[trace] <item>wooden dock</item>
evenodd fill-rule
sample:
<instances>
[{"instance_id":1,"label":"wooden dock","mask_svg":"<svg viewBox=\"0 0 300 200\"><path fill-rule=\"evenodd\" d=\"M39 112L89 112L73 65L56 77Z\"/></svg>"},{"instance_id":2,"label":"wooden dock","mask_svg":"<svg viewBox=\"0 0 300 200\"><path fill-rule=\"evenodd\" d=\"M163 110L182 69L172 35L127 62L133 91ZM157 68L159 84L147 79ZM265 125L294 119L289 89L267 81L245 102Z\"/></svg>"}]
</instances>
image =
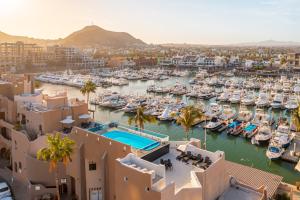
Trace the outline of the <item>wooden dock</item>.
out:
<instances>
[{"instance_id":1,"label":"wooden dock","mask_svg":"<svg viewBox=\"0 0 300 200\"><path fill-rule=\"evenodd\" d=\"M296 137L286 150L281 157L282 160L293 163L297 163L299 162L300 152L300 138L298 137ZM293 154L291 154L291 151L294 151L294 147L295 149L295 153Z\"/></svg>"}]
</instances>

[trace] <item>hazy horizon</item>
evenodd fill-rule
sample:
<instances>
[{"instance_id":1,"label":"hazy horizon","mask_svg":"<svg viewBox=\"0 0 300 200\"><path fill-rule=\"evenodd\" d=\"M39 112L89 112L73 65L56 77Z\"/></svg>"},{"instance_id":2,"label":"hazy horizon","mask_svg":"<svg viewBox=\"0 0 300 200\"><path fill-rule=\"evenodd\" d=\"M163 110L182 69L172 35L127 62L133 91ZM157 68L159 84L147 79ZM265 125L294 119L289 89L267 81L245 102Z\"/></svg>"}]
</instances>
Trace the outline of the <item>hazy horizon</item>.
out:
<instances>
[{"instance_id":1,"label":"hazy horizon","mask_svg":"<svg viewBox=\"0 0 300 200\"><path fill-rule=\"evenodd\" d=\"M20 35L43 39L54 39L63 38L75 31L81 29L85 26L93 24L110 31L126 32L148 43L160 44L173 43L181 44L185 43L190 44L229 44L255 42L268 40L300 42L300 28L297 24L297 20L300 16L300 1L294 0L255 0L251 1L233 0L229 2L225 0L196 0L182 1L178 0L168 1L125 0L121 1L115 0L88 0L84 1L76 0L45 0L41 1L37 0L0 0L0 31L13 35Z\"/></svg>"}]
</instances>

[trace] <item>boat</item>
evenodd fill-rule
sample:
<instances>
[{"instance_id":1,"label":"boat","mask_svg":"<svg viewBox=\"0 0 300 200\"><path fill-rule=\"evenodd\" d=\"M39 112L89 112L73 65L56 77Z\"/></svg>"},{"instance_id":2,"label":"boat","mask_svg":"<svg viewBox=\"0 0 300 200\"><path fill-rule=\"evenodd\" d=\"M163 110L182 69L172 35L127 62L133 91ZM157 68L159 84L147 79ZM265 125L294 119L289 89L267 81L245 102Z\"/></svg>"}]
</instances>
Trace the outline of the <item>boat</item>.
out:
<instances>
[{"instance_id":1,"label":"boat","mask_svg":"<svg viewBox=\"0 0 300 200\"><path fill-rule=\"evenodd\" d=\"M258 130L258 126L255 124L248 122L243 129L242 133L244 137L248 138L252 138L257 132Z\"/></svg>"},{"instance_id":2,"label":"boat","mask_svg":"<svg viewBox=\"0 0 300 200\"><path fill-rule=\"evenodd\" d=\"M248 122L248 123L243 130L243 135L247 138L252 138L258 131L260 126L264 125L262 124L266 124L270 125L273 124L274 121L272 115L265 113L263 109L257 108L255 112L255 114L251 122Z\"/></svg>"},{"instance_id":3,"label":"boat","mask_svg":"<svg viewBox=\"0 0 300 200\"><path fill-rule=\"evenodd\" d=\"M270 105L269 98L267 94L268 93L263 92L259 93L259 95L257 101L255 103L257 107L268 107Z\"/></svg>"},{"instance_id":4,"label":"boat","mask_svg":"<svg viewBox=\"0 0 300 200\"><path fill-rule=\"evenodd\" d=\"M247 92L245 96L242 98L241 103L242 103L247 106L254 105L255 105L255 96L254 92Z\"/></svg>"},{"instance_id":5,"label":"boat","mask_svg":"<svg viewBox=\"0 0 300 200\"><path fill-rule=\"evenodd\" d=\"M227 134L236 136L240 134L242 131L244 126L243 122L239 121L240 120L235 120L233 121L228 125L227 130Z\"/></svg>"},{"instance_id":6,"label":"boat","mask_svg":"<svg viewBox=\"0 0 300 200\"><path fill-rule=\"evenodd\" d=\"M229 105L223 105L222 108L222 112L220 116L218 117L221 119L226 121L229 120L237 118L237 114L236 110L232 109Z\"/></svg>"},{"instance_id":7,"label":"boat","mask_svg":"<svg viewBox=\"0 0 300 200\"><path fill-rule=\"evenodd\" d=\"M217 98L217 100L221 102L225 102L229 101L229 100L231 96L230 92L227 90L226 90L220 94Z\"/></svg>"},{"instance_id":8,"label":"boat","mask_svg":"<svg viewBox=\"0 0 300 200\"><path fill-rule=\"evenodd\" d=\"M251 121L252 117L253 119L253 115L252 111L248 110L246 106L245 105L241 105L240 109L239 110L238 118L237 118L238 120L243 122L247 122Z\"/></svg>"},{"instance_id":9,"label":"boat","mask_svg":"<svg viewBox=\"0 0 300 200\"><path fill-rule=\"evenodd\" d=\"M251 139L253 139L252 143L259 145L263 145L268 144L270 140L272 137L272 132L271 127L268 123L264 123L261 127L259 127L258 133Z\"/></svg>"},{"instance_id":10,"label":"boat","mask_svg":"<svg viewBox=\"0 0 300 200\"><path fill-rule=\"evenodd\" d=\"M135 113L139 105L135 103L131 102L127 103L127 104L123 109L122 107L122 111L124 111L126 113Z\"/></svg>"},{"instance_id":11,"label":"boat","mask_svg":"<svg viewBox=\"0 0 300 200\"><path fill-rule=\"evenodd\" d=\"M205 86L200 89L197 97L200 99L208 100L214 97L215 96L214 92L212 88L207 86Z\"/></svg>"},{"instance_id":12,"label":"boat","mask_svg":"<svg viewBox=\"0 0 300 200\"><path fill-rule=\"evenodd\" d=\"M296 96L292 95L294 96L289 96L289 97L286 103L285 104L285 108L289 110L292 110L298 108L299 104Z\"/></svg>"},{"instance_id":13,"label":"boat","mask_svg":"<svg viewBox=\"0 0 300 200\"><path fill-rule=\"evenodd\" d=\"M222 106L218 105L220 104L214 103L210 103L208 107L208 108L204 114L209 118L212 118L218 116L222 113Z\"/></svg>"},{"instance_id":14,"label":"boat","mask_svg":"<svg viewBox=\"0 0 300 200\"><path fill-rule=\"evenodd\" d=\"M235 104L235 103L239 103L241 100L241 91L235 90L237 91L234 91L232 95L229 99L229 102Z\"/></svg>"},{"instance_id":15,"label":"boat","mask_svg":"<svg viewBox=\"0 0 300 200\"><path fill-rule=\"evenodd\" d=\"M271 142L268 147L268 148L266 152L266 156L271 160L275 160L280 158L284 152L285 151L283 147L277 143L275 142Z\"/></svg>"},{"instance_id":16,"label":"boat","mask_svg":"<svg viewBox=\"0 0 300 200\"><path fill-rule=\"evenodd\" d=\"M220 118L214 117L203 127L212 131L216 131L217 130L224 124L223 120L218 119Z\"/></svg>"},{"instance_id":17,"label":"boat","mask_svg":"<svg viewBox=\"0 0 300 200\"><path fill-rule=\"evenodd\" d=\"M293 90L296 94L300 94L300 83L298 82L294 85Z\"/></svg>"},{"instance_id":18,"label":"boat","mask_svg":"<svg viewBox=\"0 0 300 200\"><path fill-rule=\"evenodd\" d=\"M291 133L290 131L290 127L284 124L283 125L279 125L277 129L274 133L274 137L271 140L271 142L275 142L279 144L281 147L286 148L290 145L295 136L295 133Z\"/></svg>"},{"instance_id":19,"label":"boat","mask_svg":"<svg viewBox=\"0 0 300 200\"><path fill-rule=\"evenodd\" d=\"M164 110L162 114L157 117L159 120L164 121L172 121L174 119L171 114L172 112L171 108L169 107L171 106L167 106Z\"/></svg>"},{"instance_id":20,"label":"boat","mask_svg":"<svg viewBox=\"0 0 300 200\"><path fill-rule=\"evenodd\" d=\"M279 93L278 93L276 94L275 94L274 98L271 104L270 104L272 108L277 109L282 107L283 105L283 101L284 99L283 94Z\"/></svg>"}]
</instances>

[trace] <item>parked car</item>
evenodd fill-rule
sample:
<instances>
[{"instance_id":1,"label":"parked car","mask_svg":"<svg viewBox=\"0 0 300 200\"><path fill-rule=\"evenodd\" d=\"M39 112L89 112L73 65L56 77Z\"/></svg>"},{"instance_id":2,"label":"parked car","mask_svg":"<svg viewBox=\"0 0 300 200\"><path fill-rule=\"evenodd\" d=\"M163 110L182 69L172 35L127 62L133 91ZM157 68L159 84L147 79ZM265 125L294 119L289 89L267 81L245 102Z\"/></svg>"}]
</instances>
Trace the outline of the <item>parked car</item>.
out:
<instances>
[{"instance_id":1,"label":"parked car","mask_svg":"<svg viewBox=\"0 0 300 200\"><path fill-rule=\"evenodd\" d=\"M10 188L6 182L0 182L0 200L7 200L12 199L11 195L11 191Z\"/></svg>"}]
</instances>

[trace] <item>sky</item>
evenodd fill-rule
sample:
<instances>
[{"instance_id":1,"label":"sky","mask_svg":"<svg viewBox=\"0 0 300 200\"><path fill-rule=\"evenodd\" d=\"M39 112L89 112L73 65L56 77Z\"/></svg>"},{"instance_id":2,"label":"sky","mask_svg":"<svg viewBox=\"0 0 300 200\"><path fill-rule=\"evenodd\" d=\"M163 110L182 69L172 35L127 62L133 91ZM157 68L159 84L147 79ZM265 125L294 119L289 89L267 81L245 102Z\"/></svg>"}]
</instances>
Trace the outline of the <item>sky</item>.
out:
<instances>
[{"instance_id":1,"label":"sky","mask_svg":"<svg viewBox=\"0 0 300 200\"><path fill-rule=\"evenodd\" d=\"M51 39L64 38L69 34L82 28L88 25L97 25L107 30L127 32L134 36L148 43L158 44L165 43L219 44L229 44L245 42L252 42L268 40L289 41L295 41L300 42L300 0L0 0L0 31L10 34L17 35L22 35L46 39Z\"/></svg>"}]
</instances>

